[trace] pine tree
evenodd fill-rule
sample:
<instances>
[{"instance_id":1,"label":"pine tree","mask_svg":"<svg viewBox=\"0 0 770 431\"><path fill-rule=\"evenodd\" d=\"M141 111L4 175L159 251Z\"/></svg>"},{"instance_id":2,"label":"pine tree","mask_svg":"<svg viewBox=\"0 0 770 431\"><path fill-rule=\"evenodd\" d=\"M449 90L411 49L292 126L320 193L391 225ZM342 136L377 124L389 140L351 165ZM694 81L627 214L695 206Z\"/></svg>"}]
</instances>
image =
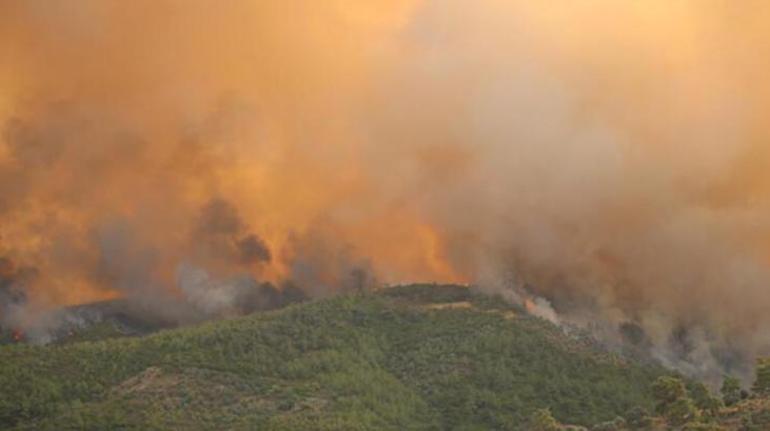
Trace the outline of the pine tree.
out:
<instances>
[{"instance_id":1,"label":"pine tree","mask_svg":"<svg viewBox=\"0 0 770 431\"><path fill-rule=\"evenodd\" d=\"M757 359L756 375L756 379L752 388L752 391L755 393L765 395L770 394L770 358Z\"/></svg>"},{"instance_id":2,"label":"pine tree","mask_svg":"<svg viewBox=\"0 0 770 431\"><path fill-rule=\"evenodd\" d=\"M664 416L671 425L682 425L698 416L698 412L692 400L689 396L684 383L681 379L669 376L661 376L653 384L652 388L654 397L656 401L656 412Z\"/></svg>"},{"instance_id":3,"label":"pine tree","mask_svg":"<svg viewBox=\"0 0 770 431\"><path fill-rule=\"evenodd\" d=\"M733 376L725 375L724 377L722 386L720 392L721 392L723 401L726 406L731 406L737 403L741 400L741 385L739 380Z\"/></svg>"}]
</instances>

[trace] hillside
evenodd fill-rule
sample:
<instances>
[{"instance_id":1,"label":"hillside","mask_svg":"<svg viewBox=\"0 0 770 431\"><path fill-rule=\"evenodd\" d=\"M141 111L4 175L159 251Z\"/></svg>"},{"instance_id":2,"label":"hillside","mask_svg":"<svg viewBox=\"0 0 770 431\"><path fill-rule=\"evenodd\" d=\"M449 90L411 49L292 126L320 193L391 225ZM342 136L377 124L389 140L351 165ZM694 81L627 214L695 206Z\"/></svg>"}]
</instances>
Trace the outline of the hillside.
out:
<instances>
[{"instance_id":1,"label":"hillside","mask_svg":"<svg viewBox=\"0 0 770 431\"><path fill-rule=\"evenodd\" d=\"M528 429L529 418L537 409L548 408L560 422L589 426L622 415L634 407L653 408L651 382L665 371L652 366L637 364L605 352L583 339L572 337L546 321L532 317L498 299L472 293L468 288L455 286L406 286L373 293L350 294L267 312L144 336L73 342L47 346L15 345L0 347L0 429L54 430L71 429L308 429L331 430L385 429ZM78 340L97 338L85 335Z\"/></svg>"}]
</instances>

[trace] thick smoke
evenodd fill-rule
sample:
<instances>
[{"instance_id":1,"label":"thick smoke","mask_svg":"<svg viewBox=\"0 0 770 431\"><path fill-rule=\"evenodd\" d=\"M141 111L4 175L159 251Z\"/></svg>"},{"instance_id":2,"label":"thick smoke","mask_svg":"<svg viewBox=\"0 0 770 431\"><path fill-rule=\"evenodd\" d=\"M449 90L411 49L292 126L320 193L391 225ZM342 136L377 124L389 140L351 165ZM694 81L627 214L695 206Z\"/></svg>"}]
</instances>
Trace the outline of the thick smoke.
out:
<instances>
[{"instance_id":1,"label":"thick smoke","mask_svg":"<svg viewBox=\"0 0 770 431\"><path fill-rule=\"evenodd\" d=\"M401 98L384 97L377 111L377 134L393 146L371 150L380 174L399 177L394 195L405 195L419 203L439 231L451 266L486 286L500 285L501 275L516 271L516 289L526 286L548 299L563 318L590 326L606 327L607 338L619 337L619 326L634 323L644 330L656 357L694 374L711 375L721 367L731 372L745 372L746 358L768 350L769 321L764 310L770 305L767 234L766 129L761 113L766 113L770 99L758 69L768 72L768 63L757 60L756 53L770 38L759 17L768 18L768 6L755 2L737 5L714 2L645 2L641 4L610 2L570 2L557 8L530 2L456 2L430 2L416 15L408 33L408 53L395 69L393 81L403 89ZM404 106L421 106L422 110L404 115Z\"/></svg>"},{"instance_id":2,"label":"thick smoke","mask_svg":"<svg viewBox=\"0 0 770 431\"><path fill-rule=\"evenodd\" d=\"M4 336L9 332L11 332L22 323L23 312L27 301L25 285L35 278L36 271L32 268L19 268L14 262L7 258L0 257L0 337Z\"/></svg>"},{"instance_id":3,"label":"thick smoke","mask_svg":"<svg viewBox=\"0 0 770 431\"><path fill-rule=\"evenodd\" d=\"M193 237L200 241L199 251L214 258L222 258L246 265L251 265L261 263L269 263L271 259L271 252L263 240L255 234L248 231L237 210L232 204L221 199L214 199L205 205L202 211L198 228Z\"/></svg>"},{"instance_id":4,"label":"thick smoke","mask_svg":"<svg viewBox=\"0 0 770 431\"><path fill-rule=\"evenodd\" d=\"M635 345L686 371L704 376L722 369L745 373L750 359L769 350L770 156L766 118L770 111L767 2L679 1L618 2L607 0L548 2L484 0L319 1L105 1L0 2L0 110L3 132L0 166L0 254L38 271L24 293L38 307L118 297L180 297L201 313L227 314L262 283L290 283L316 294L417 279L472 282L494 289L528 290L549 302L531 303L552 318L592 327L616 342Z\"/></svg>"}]
</instances>

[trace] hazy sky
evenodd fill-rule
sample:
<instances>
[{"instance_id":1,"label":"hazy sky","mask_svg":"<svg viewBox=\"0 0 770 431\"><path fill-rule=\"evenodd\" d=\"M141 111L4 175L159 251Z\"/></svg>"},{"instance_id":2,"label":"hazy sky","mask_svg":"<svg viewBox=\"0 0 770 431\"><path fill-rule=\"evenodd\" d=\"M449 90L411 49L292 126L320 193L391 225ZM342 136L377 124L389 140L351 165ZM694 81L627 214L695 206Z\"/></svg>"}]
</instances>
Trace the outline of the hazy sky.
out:
<instances>
[{"instance_id":1,"label":"hazy sky","mask_svg":"<svg viewBox=\"0 0 770 431\"><path fill-rule=\"evenodd\" d=\"M29 285L32 299L42 303L75 303L113 296L132 288L174 291L180 265L191 263L217 276L243 272L272 281L298 277L320 293L341 282L351 268L368 267L384 282L427 280L495 283L511 274L560 306L597 305L612 319L643 321L648 326L694 325L751 350L767 348L770 327L770 139L767 118L770 113L770 5L767 1L667 0L627 1L394 0L278 1L148 0L0 1L0 252L20 265L34 266L40 273ZM200 228L211 202L226 202L236 215L230 231ZM269 262L236 258L247 236L259 241L272 254Z\"/></svg>"}]
</instances>

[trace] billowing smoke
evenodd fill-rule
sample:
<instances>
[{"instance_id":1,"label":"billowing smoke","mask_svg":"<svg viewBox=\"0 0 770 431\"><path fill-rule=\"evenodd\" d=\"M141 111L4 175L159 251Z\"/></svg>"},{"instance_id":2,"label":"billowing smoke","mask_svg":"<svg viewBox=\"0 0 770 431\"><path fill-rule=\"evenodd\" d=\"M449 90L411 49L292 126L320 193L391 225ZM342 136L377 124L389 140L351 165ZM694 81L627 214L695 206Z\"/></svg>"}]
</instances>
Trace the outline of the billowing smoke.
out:
<instances>
[{"instance_id":1,"label":"billowing smoke","mask_svg":"<svg viewBox=\"0 0 770 431\"><path fill-rule=\"evenodd\" d=\"M0 254L37 272L24 288L28 303L40 308L116 297L175 298L204 314L229 314L266 283L297 286L314 294L417 279L471 282L491 288L533 293L531 305L551 318L593 327L611 340L637 346L690 373L747 372L752 357L770 350L770 175L768 58L770 6L762 1L670 1L620 2L608 0L549 2L487 0L265 1L110 1L0 2L0 119L3 131L0 155Z\"/></svg>"},{"instance_id":2,"label":"billowing smoke","mask_svg":"<svg viewBox=\"0 0 770 431\"><path fill-rule=\"evenodd\" d=\"M22 320L27 300L25 285L35 278L36 271L32 268L17 267L15 263L9 259L4 257L0 259L0 337L11 335L10 336L18 339L21 336L13 331L18 331L18 326L22 324Z\"/></svg>"},{"instance_id":3,"label":"billowing smoke","mask_svg":"<svg viewBox=\"0 0 770 431\"><path fill-rule=\"evenodd\" d=\"M214 199L205 205L201 214L199 225L194 233L194 239L199 242L197 249L199 253L214 258L229 260L234 264L241 264L247 266L269 263L272 257L271 252L265 242L257 235L248 231L234 206L228 202L220 199Z\"/></svg>"}]
</instances>

